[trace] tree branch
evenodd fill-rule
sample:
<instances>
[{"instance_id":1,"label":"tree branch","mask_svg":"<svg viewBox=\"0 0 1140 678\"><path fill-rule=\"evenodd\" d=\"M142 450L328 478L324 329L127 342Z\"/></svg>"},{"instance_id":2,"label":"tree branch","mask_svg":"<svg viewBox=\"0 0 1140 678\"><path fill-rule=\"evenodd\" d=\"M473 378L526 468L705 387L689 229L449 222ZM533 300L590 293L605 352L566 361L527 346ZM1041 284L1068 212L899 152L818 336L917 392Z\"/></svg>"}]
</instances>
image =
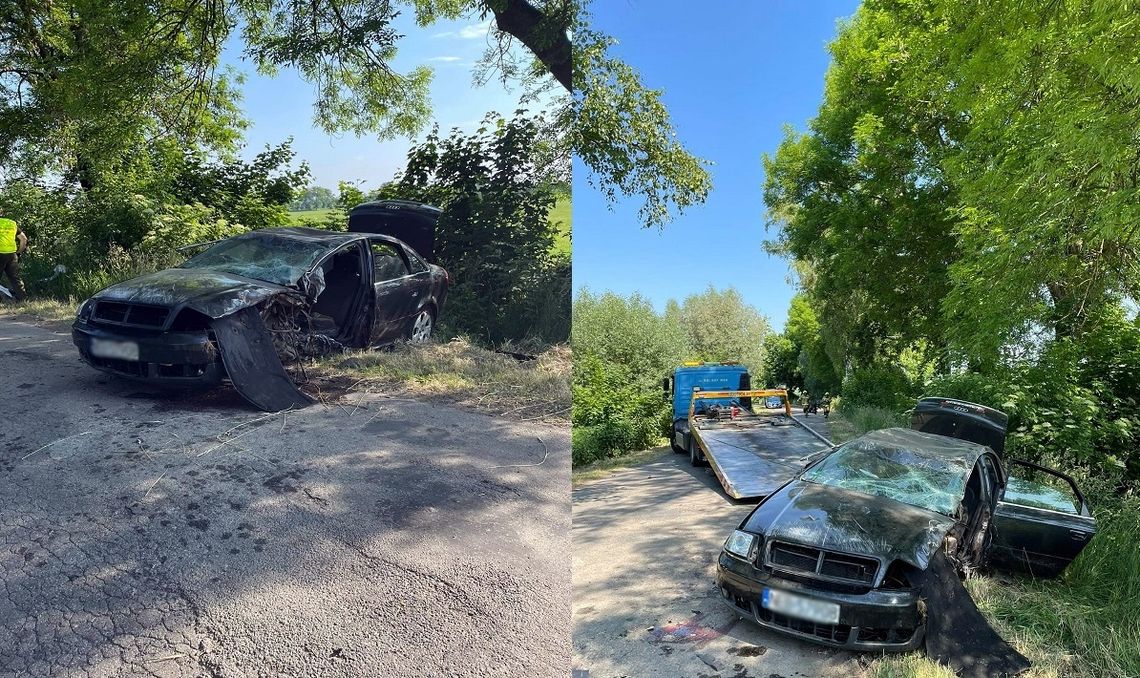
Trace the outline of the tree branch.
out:
<instances>
[{"instance_id":1,"label":"tree branch","mask_svg":"<svg viewBox=\"0 0 1140 678\"><path fill-rule=\"evenodd\" d=\"M495 17L498 30L508 33L521 41L543 64L568 93L573 91L572 78L572 49L566 26L555 23L539 9L526 0L507 0L499 3L488 3Z\"/></svg>"}]
</instances>

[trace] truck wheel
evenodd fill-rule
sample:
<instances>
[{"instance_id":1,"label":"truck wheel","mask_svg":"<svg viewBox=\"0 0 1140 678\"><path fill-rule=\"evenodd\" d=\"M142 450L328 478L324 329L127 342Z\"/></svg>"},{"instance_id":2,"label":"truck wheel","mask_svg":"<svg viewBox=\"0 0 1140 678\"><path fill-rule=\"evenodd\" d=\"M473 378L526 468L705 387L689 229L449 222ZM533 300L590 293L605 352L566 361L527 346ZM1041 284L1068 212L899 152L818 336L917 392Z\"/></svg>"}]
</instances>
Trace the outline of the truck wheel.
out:
<instances>
[{"instance_id":1,"label":"truck wheel","mask_svg":"<svg viewBox=\"0 0 1140 678\"><path fill-rule=\"evenodd\" d=\"M693 438L690 438L689 443L689 448L690 462L693 467L700 467L705 465L706 463L701 457L698 446Z\"/></svg>"},{"instance_id":2,"label":"truck wheel","mask_svg":"<svg viewBox=\"0 0 1140 678\"><path fill-rule=\"evenodd\" d=\"M678 432L675 425L672 430L672 436L670 440L670 445L672 449L675 453L682 454L686 452L686 449L678 445L676 441Z\"/></svg>"}]
</instances>

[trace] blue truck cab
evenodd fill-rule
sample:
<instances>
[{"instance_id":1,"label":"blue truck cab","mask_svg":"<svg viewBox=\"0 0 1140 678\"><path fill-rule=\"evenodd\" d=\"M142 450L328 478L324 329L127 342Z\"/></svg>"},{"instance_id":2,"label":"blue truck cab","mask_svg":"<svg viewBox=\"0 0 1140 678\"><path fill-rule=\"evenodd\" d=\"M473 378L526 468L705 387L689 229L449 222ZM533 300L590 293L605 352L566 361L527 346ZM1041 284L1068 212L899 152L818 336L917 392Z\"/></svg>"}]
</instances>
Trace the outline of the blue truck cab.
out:
<instances>
[{"instance_id":1,"label":"blue truck cab","mask_svg":"<svg viewBox=\"0 0 1140 678\"><path fill-rule=\"evenodd\" d=\"M674 451L680 453L688 451L689 442L688 417L694 386L702 391L719 390L748 390L752 387L747 367L738 363L687 362L674 369L673 375L663 378L662 385L666 398L671 400L673 410L671 444ZM711 406L715 404L728 405L728 399L723 402L713 399L700 401L704 406Z\"/></svg>"}]
</instances>

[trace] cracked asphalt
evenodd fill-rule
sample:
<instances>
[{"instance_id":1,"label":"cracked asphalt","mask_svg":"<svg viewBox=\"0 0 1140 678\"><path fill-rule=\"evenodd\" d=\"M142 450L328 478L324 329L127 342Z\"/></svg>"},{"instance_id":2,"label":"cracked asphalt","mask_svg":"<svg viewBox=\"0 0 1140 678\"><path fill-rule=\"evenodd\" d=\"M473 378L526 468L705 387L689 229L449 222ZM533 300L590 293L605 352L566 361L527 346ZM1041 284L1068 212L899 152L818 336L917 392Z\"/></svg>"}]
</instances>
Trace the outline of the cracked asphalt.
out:
<instances>
[{"instance_id":1,"label":"cracked asphalt","mask_svg":"<svg viewBox=\"0 0 1140 678\"><path fill-rule=\"evenodd\" d=\"M81 364L68 334L52 327L0 319L0 391L4 412L0 433L0 676L565 676L570 660L570 437L568 428L495 418L412 400L378 397L268 416L251 409L230 389L185 399L103 375Z\"/></svg>"},{"instance_id":2,"label":"cracked asphalt","mask_svg":"<svg viewBox=\"0 0 1140 678\"><path fill-rule=\"evenodd\" d=\"M692 468L687 455L666 453L646 463L619 470L604 478L586 481L573 490L573 666L576 678L620 678L648 676L667 678L846 678L866 675L865 662L857 655L785 637L741 618L723 602L715 584L715 563L725 539L756 504L729 499L708 467ZM823 416L797 417L825 433Z\"/></svg>"}]
</instances>

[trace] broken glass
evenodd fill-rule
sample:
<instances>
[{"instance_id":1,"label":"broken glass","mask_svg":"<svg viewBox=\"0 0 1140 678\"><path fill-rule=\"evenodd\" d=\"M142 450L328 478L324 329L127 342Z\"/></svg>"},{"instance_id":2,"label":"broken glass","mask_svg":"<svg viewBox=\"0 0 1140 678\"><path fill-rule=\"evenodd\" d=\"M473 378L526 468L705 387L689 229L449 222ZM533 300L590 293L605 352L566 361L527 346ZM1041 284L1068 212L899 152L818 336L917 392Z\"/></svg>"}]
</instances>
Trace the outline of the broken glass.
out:
<instances>
[{"instance_id":1,"label":"broken glass","mask_svg":"<svg viewBox=\"0 0 1140 678\"><path fill-rule=\"evenodd\" d=\"M933 436L900 429L888 429L863 436L847 443L803 475L803 480L815 483L887 498L949 516L954 515L963 497L968 472L973 466L977 453L966 450L958 441L943 443Z\"/></svg>"},{"instance_id":2,"label":"broken glass","mask_svg":"<svg viewBox=\"0 0 1140 678\"><path fill-rule=\"evenodd\" d=\"M1075 515L1080 513L1080 505L1078 500L1068 488L1061 489L1044 482L1040 482L1024 478L1015 477L1011 474L1008 479L1003 501L1014 504L1030 507L1056 511Z\"/></svg>"},{"instance_id":3,"label":"broken glass","mask_svg":"<svg viewBox=\"0 0 1140 678\"><path fill-rule=\"evenodd\" d=\"M296 285L301 277L313 266L318 259L329 251L328 246L293 238L277 236L266 233L258 233L256 237L238 237L222 241L183 263L180 268L219 271L280 285Z\"/></svg>"}]
</instances>

